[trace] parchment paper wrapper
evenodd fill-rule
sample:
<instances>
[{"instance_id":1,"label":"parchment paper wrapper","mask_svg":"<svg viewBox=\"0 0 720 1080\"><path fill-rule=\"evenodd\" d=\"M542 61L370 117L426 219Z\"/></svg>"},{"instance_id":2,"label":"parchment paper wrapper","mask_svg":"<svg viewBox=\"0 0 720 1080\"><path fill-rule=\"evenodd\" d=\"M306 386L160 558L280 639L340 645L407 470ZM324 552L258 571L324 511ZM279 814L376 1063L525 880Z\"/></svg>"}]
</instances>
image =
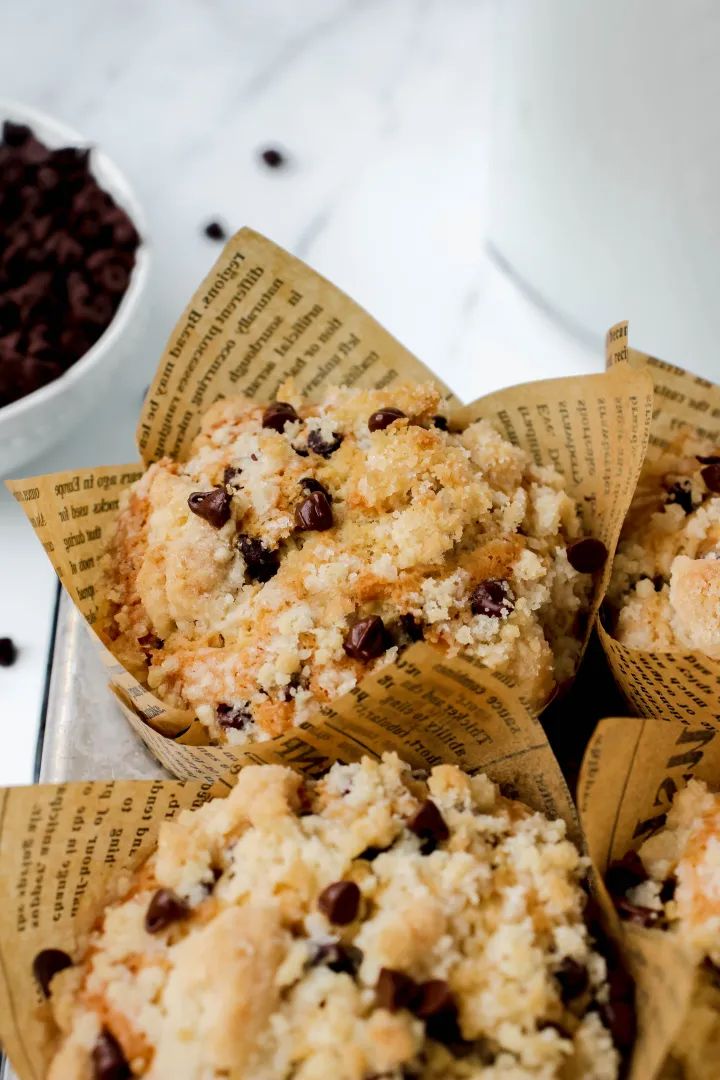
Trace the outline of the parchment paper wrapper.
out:
<instances>
[{"instance_id":1,"label":"parchment paper wrapper","mask_svg":"<svg viewBox=\"0 0 720 1080\"><path fill-rule=\"evenodd\" d=\"M699 717L703 723L720 726L720 662L696 651L664 653L642 650L620 644L598 619L598 633L614 676L625 696L638 714L646 716L664 715L692 724ZM611 328L607 335L606 350L608 368L629 363L635 370L648 370L654 382L654 406L649 442L650 447L665 448L681 427L688 427L699 436L713 440L720 446L720 386L629 347L627 321Z\"/></svg>"},{"instance_id":2,"label":"parchment paper wrapper","mask_svg":"<svg viewBox=\"0 0 720 1080\"><path fill-rule=\"evenodd\" d=\"M720 780L720 732L696 719L693 725L672 719L608 718L600 722L587 748L577 789L578 808L597 879L598 894L636 984L638 1035L629 1080L649 1080L661 1076L674 1077L692 1074L672 1069L672 1046L691 1021L698 968L672 934L619 921L602 881L609 864L634 849L662 825L675 792L695 776L716 789Z\"/></svg>"},{"instance_id":3,"label":"parchment paper wrapper","mask_svg":"<svg viewBox=\"0 0 720 1080\"><path fill-rule=\"evenodd\" d=\"M21 1080L41 1080L54 1043L49 1011L31 974L32 959L43 948L60 948L78 958L87 934L106 902L119 892L128 874L152 851L161 821L183 807L199 804L212 795L226 794L234 779L229 772L213 785L177 781L80 783L0 790L0 1019L0 1037ZM530 717L513 691L482 668L462 659L445 660L422 643L407 651L395 669L381 671L318 723L273 744L262 744L262 759L290 765L310 775L324 771L333 760L351 761L394 748L412 767L425 767L440 761L456 763L469 772L485 771L510 794L552 817L563 816L576 843L580 835L572 801L538 720Z\"/></svg>"},{"instance_id":4,"label":"parchment paper wrapper","mask_svg":"<svg viewBox=\"0 0 720 1080\"><path fill-rule=\"evenodd\" d=\"M145 401L138 428L138 443L145 465L166 454L181 460L186 457L204 410L221 397L240 392L261 402L273 399L281 382L291 375L303 397L319 393L325 384L388 386L398 379L438 379L352 301L305 265L251 230L243 229L229 243L187 307L172 334ZM569 492L579 501L587 533L602 539L612 553L639 474L649 433L652 393L650 376L624 364L602 374L532 383L500 391L462 408L447 390L449 406L457 405L460 423L487 417L512 441L528 450L537 464L552 464L565 475ZM117 513L119 493L139 474L140 465L97 468L9 482L69 593L91 626L96 621L100 558ZM216 751L179 756L163 752L156 733L185 746L206 742L206 730L188 713L170 708L143 687L105 651L111 685L143 722L134 726L150 748L178 776L198 775L184 765L195 760L202 771ZM588 632L605 591L610 565L596 582Z\"/></svg>"}]
</instances>

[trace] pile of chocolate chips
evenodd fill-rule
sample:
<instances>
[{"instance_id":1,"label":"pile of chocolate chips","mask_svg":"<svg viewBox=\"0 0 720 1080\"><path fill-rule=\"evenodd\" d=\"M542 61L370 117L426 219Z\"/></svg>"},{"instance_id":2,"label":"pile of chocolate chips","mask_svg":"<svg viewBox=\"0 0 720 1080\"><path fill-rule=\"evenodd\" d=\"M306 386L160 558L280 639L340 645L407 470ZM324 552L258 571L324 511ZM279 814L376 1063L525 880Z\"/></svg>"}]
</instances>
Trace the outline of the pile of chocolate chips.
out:
<instances>
[{"instance_id":1,"label":"pile of chocolate chips","mask_svg":"<svg viewBox=\"0 0 720 1080\"><path fill-rule=\"evenodd\" d=\"M140 238L130 218L98 184L90 170L90 150L67 147L53 151L39 141L28 126L5 121L0 144L0 408L53 381L84 355L110 324L129 283Z\"/></svg>"}]
</instances>

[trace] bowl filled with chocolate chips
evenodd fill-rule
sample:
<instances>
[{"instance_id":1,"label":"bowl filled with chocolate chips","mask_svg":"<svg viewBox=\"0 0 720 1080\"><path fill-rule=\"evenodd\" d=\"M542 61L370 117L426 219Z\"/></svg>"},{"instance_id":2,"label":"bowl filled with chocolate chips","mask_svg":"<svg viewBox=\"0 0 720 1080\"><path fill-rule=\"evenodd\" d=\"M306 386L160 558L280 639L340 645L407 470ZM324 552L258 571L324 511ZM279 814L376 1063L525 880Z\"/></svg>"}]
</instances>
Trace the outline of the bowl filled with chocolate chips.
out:
<instances>
[{"instance_id":1,"label":"bowl filled with chocolate chips","mask_svg":"<svg viewBox=\"0 0 720 1080\"><path fill-rule=\"evenodd\" d=\"M149 254L141 210L125 178L105 154L91 146L76 132L31 108L0 101L0 473L6 474L66 435L94 404L142 333L140 314L148 274Z\"/></svg>"}]
</instances>

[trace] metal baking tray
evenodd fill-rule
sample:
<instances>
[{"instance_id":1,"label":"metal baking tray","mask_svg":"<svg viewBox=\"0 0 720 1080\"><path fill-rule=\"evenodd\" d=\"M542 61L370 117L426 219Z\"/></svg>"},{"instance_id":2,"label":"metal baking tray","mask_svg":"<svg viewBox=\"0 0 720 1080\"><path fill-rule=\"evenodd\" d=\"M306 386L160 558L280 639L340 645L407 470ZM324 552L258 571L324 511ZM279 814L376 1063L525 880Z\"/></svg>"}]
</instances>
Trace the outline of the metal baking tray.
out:
<instances>
[{"instance_id":1,"label":"metal baking tray","mask_svg":"<svg viewBox=\"0 0 720 1080\"><path fill-rule=\"evenodd\" d=\"M54 632L51 644L45 695L36 755L35 779L40 782L58 782L88 779L149 779L170 776L153 758L129 726L108 687L107 673L100 658L98 643L81 615L61 588L56 609Z\"/></svg>"},{"instance_id":2,"label":"metal baking tray","mask_svg":"<svg viewBox=\"0 0 720 1080\"><path fill-rule=\"evenodd\" d=\"M170 776L152 757L129 726L108 688L107 675L100 658L98 645L84 619L59 585L48 662L44 700L36 752L35 780L48 783L88 779L149 779ZM0 1066L0 1080L18 1080L15 1073L5 1059Z\"/></svg>"}]
</instances>

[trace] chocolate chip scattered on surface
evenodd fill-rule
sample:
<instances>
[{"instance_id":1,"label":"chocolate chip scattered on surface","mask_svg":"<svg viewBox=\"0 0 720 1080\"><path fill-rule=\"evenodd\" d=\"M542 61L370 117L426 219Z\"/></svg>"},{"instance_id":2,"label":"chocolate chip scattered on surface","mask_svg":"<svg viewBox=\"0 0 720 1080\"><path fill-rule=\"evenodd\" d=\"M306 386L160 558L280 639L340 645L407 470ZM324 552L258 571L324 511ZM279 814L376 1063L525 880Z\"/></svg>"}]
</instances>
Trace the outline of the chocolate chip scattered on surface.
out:
<instances>
[{"instance_id":1,"label":"chocolate chip scattered on surface","mask_svg":"<svg viewBox=\"0 0 720 1080\"><path fill-rule=\"evenodd\" d=\"M18 654L18 650L12 638L8 637L0 637L0 666L8 667L13 665L17 659Z\"/></svg>"},{"instance_id":2,"label":"chocolate chip scattered on surface","mask_svg":"<svg viewBox=\"0 0 720 1080\"><path fill-rule=\"evenodd\" d=\"M203 230L206 237L215 241L225 241L228 237L228 233L223 224L216 220L212 220L205 225Z\"/></svg>"},{"instance_id":3,"label":"chocolate chip scattered on surface","mask_svg":"<svg viewBox=\"0 0 720 1080\"><path fill-rule=\"evenodd\" d=\"M267 147L260 152L260 157L265 165L272 169L276 169L280 168L286 164L286 155L278 149L273 147Z\"/></svg>"}]
</instances>

